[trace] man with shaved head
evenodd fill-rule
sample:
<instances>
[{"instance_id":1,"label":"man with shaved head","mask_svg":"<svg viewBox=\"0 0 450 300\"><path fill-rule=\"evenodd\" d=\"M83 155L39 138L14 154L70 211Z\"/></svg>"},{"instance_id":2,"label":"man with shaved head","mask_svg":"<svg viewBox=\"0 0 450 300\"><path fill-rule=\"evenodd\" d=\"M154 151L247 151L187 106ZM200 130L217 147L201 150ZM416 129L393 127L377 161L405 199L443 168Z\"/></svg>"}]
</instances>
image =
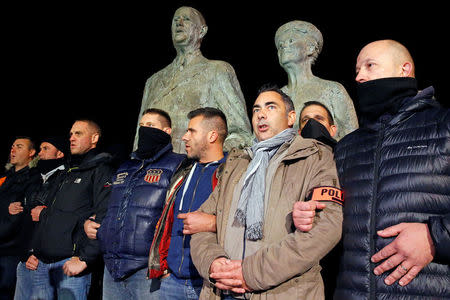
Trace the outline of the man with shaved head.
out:
<instances>
[{"instance_id":1,"label":"man with shaved head","mask_svg":"<svg viewBox=\"0 0 450 300\"><path fill-rule=\"evenodd\" d=\"M83 229L83 224L90 216L95 215L96 222L101 222L106 213L111 185L110 181L113 173L110 155L99 151L97 147L101 134L100 128L94 121L87 119L81 119L74 122L70 130L70 161L69 168L64 174L64 178L45 213L40 215L34 240L39 241L33 245L33 254L37 259L28 262L26 267L34 272L34 280L30 299L54 299L55 294L60 299L86 299L91 285L91 273L95 274L100 253L98 241L88 239ZM96 287L95 279L92 286Z\"/></svg>"},{"instance_id":2,"label":"man with shaved head","mask_svg":"<svg viewBox=\"0 0 450 300\"><path fill-rule=\"evenodd\" d=\"M358 54L356 66L356 79L361 122L359 129L343 138L334 149L340 180L345 196L343 232L343 254L334 299L450 299L450 293L450 145L450 117L449 110L441 107L434 97L433 86L419 91L417 87L414 63L408 50L395 40L381 40L366 45ZM298 211L293 213L297 226L307 224L307 216Z\"/></svg>"}]
</instances>

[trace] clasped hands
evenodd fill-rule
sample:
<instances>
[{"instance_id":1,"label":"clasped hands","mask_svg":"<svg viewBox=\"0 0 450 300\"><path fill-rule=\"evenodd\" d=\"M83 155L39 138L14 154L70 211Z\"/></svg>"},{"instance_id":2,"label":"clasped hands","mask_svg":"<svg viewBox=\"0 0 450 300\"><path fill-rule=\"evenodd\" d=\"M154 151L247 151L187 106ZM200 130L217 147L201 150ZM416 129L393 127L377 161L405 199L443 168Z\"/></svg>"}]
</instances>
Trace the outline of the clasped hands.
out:
<instances>
[{"instance_id":1,"label":"clasped hands","mask_svg":"<svg viewBox=\"0 0 450 300\"><path fill-rule=\"evenodd\" d=\"M435 253L434 245L427 225L422 223L401 223L376 232L382 238L396 237L393 241L376 253L371 258L371 262L376 263L380 263L374 270L374 275L380 275L387 271L394 269L384 280L385 284L390 285L398 281L401 286L409 284L418 274L421 270L433 260ZM317 209L321 209L326 208L324 204L312 200L305 202L295 202L292 215L295 227L301 231L306 232L312 229L313 223Z\"/></svg>"},{"instance_id":2,"label":"clasped hands","mask_svg":"<svg viewBox=\"0 0 450 300\"><path fill-rule=\"evenodd\" d=\"M242 271L242 260L231 260L224 257L220 257L213 261L210 267L210 278L214 280L216 287L222 290L229 290L233 292L242 294L251 290L246 284Z\"/></svg>"},{"instance_id":3,"label":"clasped hands","mask_svg":"<svg viewBox=\"0 0 450 300\"><path fill-rule=\"evenodd\" d=\"M62 268L64 273L68 276L74 276L79 274L87 268L87 266L86 262L80 260L79 257L74 256L69 260L65 262ZM27 269L34 271L37 270L39 264L39 260L34 255L30 255L25 265Z\"/></svg>"}]
</instances>

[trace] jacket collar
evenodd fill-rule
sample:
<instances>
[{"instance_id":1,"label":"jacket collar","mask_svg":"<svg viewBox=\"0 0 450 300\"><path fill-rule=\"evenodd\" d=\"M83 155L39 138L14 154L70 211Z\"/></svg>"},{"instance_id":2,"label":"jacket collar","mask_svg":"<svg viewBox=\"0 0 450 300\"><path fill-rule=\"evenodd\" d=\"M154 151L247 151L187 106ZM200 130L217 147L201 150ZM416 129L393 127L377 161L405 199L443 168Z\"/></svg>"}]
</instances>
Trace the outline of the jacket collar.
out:
<instances>
[{"instance_id":1,"label":"jacket collar","mask_svg":"<svg viewBox=\"0 0 450 300\"><path fill-rule=\"evenodd\" d=\"M306 139L300 136L301 135L296 135L292 140L283 144L279 149L284 149L288 148L285 156L282 161L284 161L302 158L307 157L321 150L317 145L320 144L331 150L329 146L319 141L312 139ZM251 160L251 157L246 149L243 150L233 149L230 154L229 153L230 158L239 158L249 160Z\"/></svg>"},{"instance_id":2,"label":"jacket collar","mask_svg":"<svg viewBox=\"0 0 450 300\"><path fill-rule=\"evenodd\" d=\"M131 158L132 159L139 160L147 162L150 162L158 160L161 157L167 153L172 151L173 149L173 147L171 143L168 144L154 155L153 157L145 159L142 159L137 156L136 152L132 152L130 156Z\"/></svg>"},{"instance_id":3,"label":"jacket collar","mask_svg":"<svg viewBox=\"0 0 450 300\"><path fill-rule=\"evenodd\" d=\"M416 112L424 110L431 107L440 107L440 105L434 98L434 89L432 86L418 92L417 96L405 98L402 102L398 111L394 115L388 114L383 115L374 122L366 124L365 127L369 129L377 131L383 126L391 126L403 121L407 119Z\"/></svg>"}]
</instances>

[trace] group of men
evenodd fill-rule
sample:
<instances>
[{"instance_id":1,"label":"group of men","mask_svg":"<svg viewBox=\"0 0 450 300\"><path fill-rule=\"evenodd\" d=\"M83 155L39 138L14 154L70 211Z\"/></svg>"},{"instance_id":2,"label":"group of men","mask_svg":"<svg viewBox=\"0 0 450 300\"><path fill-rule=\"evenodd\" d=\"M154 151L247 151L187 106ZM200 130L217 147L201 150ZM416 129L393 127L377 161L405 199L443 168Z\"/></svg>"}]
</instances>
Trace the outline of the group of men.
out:
<instances>
[{"instance_id":1,"label":"group of men","mask_svg":"<svg viewBox=\"0 0 450 300\"><path fill-rule=\"evenodd\" d=\"M110 154L98 152L96 146L102 133L98 125L89 120L76 120L70 131L69 149L56 138L42 140L37 168L31 166L36 150L30 138L17 138L11 149L10 162L13 168L1 179L0 276L2 299L9 299L14 293L11 289L15 284L15 299L86 299L98 261L104 261L103 281L101 293L105 299L323 299L325 295L320 262L343 237L343 250L334 299L450 299L450 186L449 182L450 114L433 99L433 88L418 91L414 75L414 63L405 47L394 41L384 40L370 43L360 51L356 66L361 127L337 142L333 138L338 130L326 105L313 101L305 104L298 117L291 98L276 87L263 87L253 104L251 122L255 139L251 147L224 152L223 145L228 133L226 115L218 108L204 107L190 111L186 117L190 120L183 136L186 154L173 153L171 141L172 124L169 114L161 109L144 110L139 123L137 148L116 171L110 166ZM299 121L299 133L292 128Z\"/></svg>"}]
</instances>

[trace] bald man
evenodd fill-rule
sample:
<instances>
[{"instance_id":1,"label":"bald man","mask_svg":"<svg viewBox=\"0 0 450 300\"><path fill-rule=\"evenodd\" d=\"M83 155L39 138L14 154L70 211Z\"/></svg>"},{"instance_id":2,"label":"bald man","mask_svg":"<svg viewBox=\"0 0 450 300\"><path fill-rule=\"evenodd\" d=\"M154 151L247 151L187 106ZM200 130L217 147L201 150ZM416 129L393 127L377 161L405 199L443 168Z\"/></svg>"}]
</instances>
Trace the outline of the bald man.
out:
<instances>
[{"instance_id":1,"label":"bald man","mask_svg":"<svg viewBox=\"0 0 450 300\"><path fill-rule=\"evenodd\" d=\"M418 92L413 59L408 50L398 42L391 40L381 40L366 45L357 56L356 71L357 90L361 116L360 128L342 139L335 148L335 157L341 185L344 190L345 199L343 233L343 253L334 299L446 299L450 298L450 139L450 117L449 110L441 107L433 97L434 91L431 86ZM294 221L298 228L307 226L307 208L293 210ZM315 211L309 211L310 224ZM315 210L315 203L309 203L311 208Z\"/></svg>"}]
</instances>

